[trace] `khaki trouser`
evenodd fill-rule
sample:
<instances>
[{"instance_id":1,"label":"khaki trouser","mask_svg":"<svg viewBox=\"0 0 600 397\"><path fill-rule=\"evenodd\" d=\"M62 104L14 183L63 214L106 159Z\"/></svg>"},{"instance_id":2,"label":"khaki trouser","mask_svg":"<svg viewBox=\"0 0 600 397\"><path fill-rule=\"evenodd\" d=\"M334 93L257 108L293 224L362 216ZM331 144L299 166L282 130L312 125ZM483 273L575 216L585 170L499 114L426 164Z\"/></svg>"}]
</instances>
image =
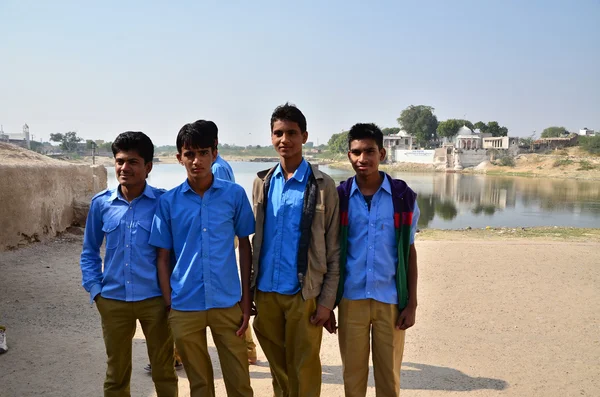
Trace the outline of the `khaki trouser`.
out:
<instances>
[{"instance_id":1,"label":"khaki trouser","mask_svg":"<svg viewBox=\"0 0 600 397\"><path fill-rule=\"evenodd\" d=\"M245 341L235 334L242 322L242 310L237 304L229 308L213 309L202 311L178 311L172 309L169 318L169 323L190 384L191 397L215 397L213 369L207 346L207 327L210 327L214 342L216 346L228 397L252 397L253 393L250 384L248 358Z\"/></svg>"},{"instance_id":2,"label":"khaki trouser","mask_svg":"<svg viewBox=\"0 0 600 397\"><path fill-rule=\"evenodd\" d=\"M135 302L128 302L103 298L99 295L95 301L102 320L103 335L107 354L107 370L104 385L104 397L110 397L130 396L130 381L132 369L132 341L136 328L136 320L139 320L146 339L148 353L152 369L152 377L158 397L176 397L178 393L177 378L173 365L174 356L173 349L173 340L168 326L167 315L162 297L158 297Z\"/></svg>"},{"instance_id":3,"label":"khaki trouser","mask_svg":"<svg viewBox=\"0 0 600 397\"><path fill-rule=\"evenodd\" d=\"M254 321L254 329L258 340L268 360L273 380L274 396L279 397L320 397L322 371L319 353L322 339L322 326L316 327L310 323L310 317L315 313L317 306L316 299L303 300L301 293L294 295L286 295L256 291L255 301L258 313Z\"/></svg>"},{"instance_id":4,"label":"khaki trouser","mask_svg":"<svg viewBox=\"0 0 600 397\"><path fill-rule=\"evenodd\" d=\"M251 361L256 362L257 358L256 346L252 336L252 333L250 323L245 333L245 341L247 350L248 360Z\"/></svg>"},{"instance_id":5,"label":"khaki trouser","mask_svg":"<svg viewBox=\"0 0 600 397\"><path fill-rule=\"evenodd\" d=\"M366 395L368 378L370 346L372 343L374 376L377 397L398 397L400 392L400 373L404 347L405 335L405 330L396 330L395 326L399 313L397 305L382 303L372 299L358 300L342 299L338 308L339 324L338 335L343 368L344 387L346 397L362 397Z\"/></svg>"}]
</instances>

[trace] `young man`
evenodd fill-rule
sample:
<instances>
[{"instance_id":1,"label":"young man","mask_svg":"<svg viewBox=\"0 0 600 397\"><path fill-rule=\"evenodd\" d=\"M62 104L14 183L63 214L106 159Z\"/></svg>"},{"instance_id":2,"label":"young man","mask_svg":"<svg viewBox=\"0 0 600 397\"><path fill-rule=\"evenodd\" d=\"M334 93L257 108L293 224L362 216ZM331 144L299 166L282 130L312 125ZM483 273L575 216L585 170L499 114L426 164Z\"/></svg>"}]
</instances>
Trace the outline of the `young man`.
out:
<instances>
[{"instance_id":1,"label":"young man","mask_svg":"<svg viewBox=\"0 0 600 397\"><path fill-rule=\"evenodd\" d=\"M120 133L111 146L115 159L115 171L119 184L117 188L103 191L93 198L88 214L80 263L83 277L83 287L90 293L91 303L95 302L101 317L103 334L108 359L104 392L104 396L124 396L130 394L130 380L132 368L132 341L136 328L136 319L140 322L146 339L149 358L153 368L152 376L158 396L170 397L178 395L177 377L174 370L173 340L168 326L167 317L157 276L157 250L148 243L153 218L159 198L165 192L147 184L146 179L152 168L154 149L152 141L143 132L129 132ZM103 268L99 250L106 237L106 249Z\"/></svg>"},{"instance_id":2,"label":"young man","mask_svg":"<svg viewBox=\"0 0 600 397\"><path fill-rule=\"evenodd\" d=\"M219 356L223 375L228 396L252 396L244 334L247 327L251 308L250 284L251 248L248 236L254 232L254 219L248 199L242 187L230 182L214 178L211 168L216 152L216 143L209 122L202 120L183 126L177 137L177 159L187 170L187 180L161 197L153 223L150 243L158 248L158 274L166 308L170 311L169 320L177 348L184 364L190 385L192 397L215 396L213 371L207 345L206 331L210 327ZM242 287L238 275L233 236L238 236ZM171 249L175 252L176 264L171 268Z\"/></svg>"},{"instance_id":3,"label":"young man","mask_svg":"<svg viewBox=\"0 0 600 397\"><path fill-rule=\"evenodd\" d=\"M228 162L222 158L218 152L218 128L214 122L209 121L209 127L213 133L216 141L217 155L213 162L211 169L214 177L236 183L235 182L235 177L232 168ZM253 365L257 363L257 357L256 346L252 336L251 326L248 326L245 333L245 340L247 348L249 364ZM236 238L235 246L238 247L238 242Z\"/></svg>"},{"instance_id":4,"label":"young man","mask_svg":"<svg viewBox=\"0 0 600 397\"><path fill-rule=\"evenodd\" d=\"M259 173L254 183L253 198L256 221L256 233L253 240L253 283L257 313L254 322L254 329L258 340L270 364L275 395L296 397L319 396L321 387L321 365L319 356L323 324L328 321L334 304L339 278L339 217L338 198L334 181L304 160L302 154L302 145L307 141L306 119L300 110L292 105L286 104L276 108L271 117L271 135L272 143L280 158L280 163L271 169Z\"/></svg>"},{"instance_id":5,"label":"young man","mask_svg":"<svg viewBox=\"0 0 600 397\"><path fill-rule=\"evenodd\" d=\"M400 392L400 372L404 346L405 330L414 325L417 302L417 256L414 240L419 214L415 194L404 181L392 179L389 175L379 171L379 165L386 157L381 130L375 124L356 124L350 129L348 138L349 148L348 156L356 175L338 186L341 220L340 281L337 302L339 306L339 341L343 367L345 395L349 397L366 396L370 348L372 344L375 387L377 396L398 396ZM326 327L331 332L335 332L335 320L334 315Z\"/></svg>"}]
</instances>

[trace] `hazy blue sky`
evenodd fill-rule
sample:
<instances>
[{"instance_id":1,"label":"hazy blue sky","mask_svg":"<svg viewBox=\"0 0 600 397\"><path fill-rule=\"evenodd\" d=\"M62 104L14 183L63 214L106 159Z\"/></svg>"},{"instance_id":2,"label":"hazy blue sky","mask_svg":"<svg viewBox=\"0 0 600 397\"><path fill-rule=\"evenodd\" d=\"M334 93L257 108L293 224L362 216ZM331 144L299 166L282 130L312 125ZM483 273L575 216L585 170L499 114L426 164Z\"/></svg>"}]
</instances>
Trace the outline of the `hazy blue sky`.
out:
<instances>
[{"instance_id":1,"label":"hazy blue sky","mask_svg":"<svg viewBox=\"0 0 600 397\"><path fill-rule=\"evenodd\" d=\"M394 126L401 110L414 103L434 106L438 119L466 117L474 122L496 120L509 128L509 135L527 135L551 125L562 125L573 130L584 127L600 129L600 0L478 1L282 1L98 1L92 7L85 1L40 1L0 0L0 121L6 132L17 133L26 122L36 138L48 139L50 133L76 130L81 137L111 140L120 132L131 129L144 131L158 144L174 144L176 133L184 123L201 118L214 120L220 128L220 142L242 144L269 144L269 118L274 107L288 100L298 105L307 117L310 140L326 142L331 135L359 122L375 122L383 127Z\"/></svg>"}]
</instances>

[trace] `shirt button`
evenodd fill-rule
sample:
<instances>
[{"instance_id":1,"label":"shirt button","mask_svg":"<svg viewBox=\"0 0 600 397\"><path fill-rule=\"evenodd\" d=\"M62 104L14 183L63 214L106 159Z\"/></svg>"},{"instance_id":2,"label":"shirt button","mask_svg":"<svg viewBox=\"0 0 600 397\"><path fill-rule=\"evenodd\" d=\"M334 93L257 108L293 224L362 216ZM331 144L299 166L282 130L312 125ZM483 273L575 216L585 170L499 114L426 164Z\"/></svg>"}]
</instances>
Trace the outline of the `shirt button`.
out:
<instances>
[{"instance_id":1,"label":"shirt button","mask_svg":"<svg viewBox=\"0 0 600 397\"><path fill-rule=\"evenodd\" d=\"M367 292L367 295L370 295L371 293L372 292Z\"/></svg>"},{"instance_id":2,"label":"shirt button","mask_svg":"<svg viewBox=\"0 0 600 397\"><path fill-rule=\"evenodd\" d=\"M129 246L130 245L126 245L127 249Z\"/></svg>"},{"instance_id":3,"label":"shirt button","mask_svg":"<svg viewBox=\"0 0 600 397\"><path fill-rule=\"evenodd\" d=\"M203 228L203 232L206 232L208 230L205 228Z\"/></svg>"},{"instance_id":4,"label":"shirt button","mask_svg":"<svg viewBox=\"0 0 600 397\"><path fill-rule=\"evenodd\" d=\"M125 265L126 266L128 266L127 262Z\"/></svg>"},{"instance_id":5,"label":"shirt button","mask_svg":"<svg viewBox=\"0 0 600 397\"><path fill-rule=\"evenodd\" d=\"M127 281L127 284L131 283L129 282L131 281Z\"/></svg>"},{"instance_id":6,"label":"shirt button","mask_svg":"<svg viewBox=\"0 0 600 397\"><path fill-rule=\"evenodd\" d=\"M131 210L132 208L130 205L129 209Z\"/></svg>"},{"instance_id":7,"label":"shirt button","mask_svg":"<svg viewBox=\"0 0 600 397\"><path fill-rule=\"evenodd\" d=\"M373 223L371 223L371 226L374 227L376 225Z\"/></svg>"},{"instance_id":8,"label":"shirt button","mask_svg":"<svg viewBox=\"0 0 600 397\"><path fill-rule=\"evenodd\" d=\"M372 249L374 247L370 246L369 245L369 249Z\"/></svg>"},{"instance_id":9,"label":"shirt button","mask_svg":"<svg viewBox=\"0 0 600 397\"><path fill-rule=\"evenodd\" d=\"M371 270L373 269L369 269L369 272L373 271Z\"/></svg>"}]
</instances>

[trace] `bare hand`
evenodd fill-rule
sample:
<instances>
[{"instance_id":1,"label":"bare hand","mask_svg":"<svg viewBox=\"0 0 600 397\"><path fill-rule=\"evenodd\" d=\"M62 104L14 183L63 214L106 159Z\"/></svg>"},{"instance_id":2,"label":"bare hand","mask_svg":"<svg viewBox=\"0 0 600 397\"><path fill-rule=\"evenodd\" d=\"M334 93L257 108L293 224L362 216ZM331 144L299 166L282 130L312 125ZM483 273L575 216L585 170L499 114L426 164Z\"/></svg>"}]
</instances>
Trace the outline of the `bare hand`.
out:
<instances>
[{"instance_id":1,"label":"bare hand","mask_svg":"<svg viewBox=\"0 0 600 397\"><path fill-rule=\"evenodd\" d=\"M332 312L331 310L329 319L325 322L324 327L330 334L336 334L337 332L337 324L335 314L333 310Z\"/></svg>"},{"instance_id":2,"label":"bare hand","mask_svg":"<svg viewBox=\"0 0 600 397\"><path fill-rule=\"evenodd\" d=\"M330 317L331 310L326 307L319 304L317 307L316 313L311 316L310 321L312 325L319 326L319 327L324 325L326 321L328 321Z\"/></svg>"},{"instance_id":3,"label":"bare hand","mask_svg":"<svg viewBox=\"0 0 600 397\"><path fill-rule=\"evenodd\" d=\"M405 330L411 327L415 324L416 310L416 305L410 305L410 304L401 311L396 324L396 330Z\"/></svg>"},{"instance_id":4,"label":"bare hand","mask_svg":"<svg viewBox=\"0 0 600 397\"><path fill-rule=\"evenodd\" d=\"M239 304L242 310L243 316L240 328L236 331L236 335L241 338L243 338L248 327L249 323L250 316L251 310L251 304L250 295L245 296L243 295L241 300Z\"/></svg>"}]
</instances>

